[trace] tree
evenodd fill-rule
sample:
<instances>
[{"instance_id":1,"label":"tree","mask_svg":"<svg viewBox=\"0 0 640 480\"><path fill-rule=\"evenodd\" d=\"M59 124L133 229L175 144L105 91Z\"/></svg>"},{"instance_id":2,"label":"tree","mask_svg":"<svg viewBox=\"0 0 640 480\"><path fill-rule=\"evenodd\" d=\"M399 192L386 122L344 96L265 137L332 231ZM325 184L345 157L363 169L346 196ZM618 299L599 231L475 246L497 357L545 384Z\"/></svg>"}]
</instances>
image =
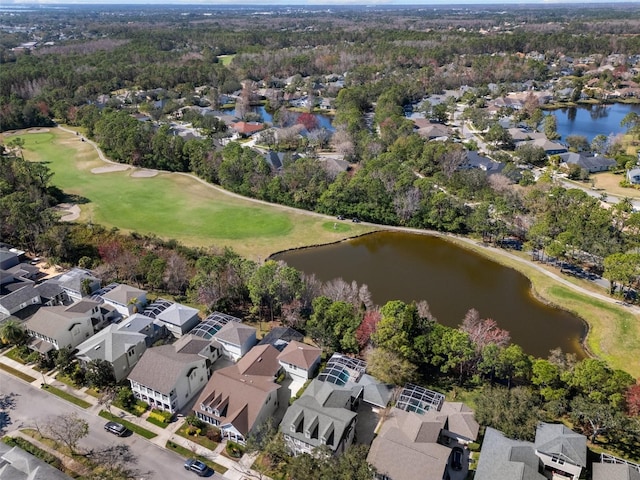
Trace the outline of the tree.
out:
<instances>
[{"instance_id":1,"label":"tree","mask_svg":"<svg viewBox=\"0 0 640 480\"><path fill-rule=\"evenodd\" d=\"M380 312L376 310L367 310L361 322L355 333L358 344L361 350L365 348L369 343L372 334L374 333L381 318Z\"/></svg>"},{"instance_id":2,"label":"tree","mask_svg":"<svg viewBox=\"0 0 640 480\"><path fill-rule=\"evenodd\" d=\"M351 304L341 301L332 301L328 297L320 296L315 299L312 303L313 312L307 324L307 329L312 338L323 348L333 351L339 350L348 353L358 353L359 347L356 338L356 330L360 324L361 320L360 316Z\"/></svg>"},{"instance_id":3,"label":"tree","mask_svg":"<svg viewBox=\"0 0 640 480\"><path fill-rule=\"evenodd\" d=\"M293 267L289 267L283 262L277 262L273 260L269 260L259 267L258 267L248 280L247 285L252 303L258 309L261 317L263 306L267 305L269 312L271 321L273 321L275 315L279 313L279 309L283 304L288 303L301 296L303 286L301 273Z\"/></svg>"},{"instance_id":4,"label":"tree","mask_svg":"<svg viewBox=\"0 0 640 480\"><path fill-rule=\"evenodd\" d=\"M75 413L71 414L65 414L56 416L45 426L44 430L51 439L62 443L68 448L72 455L76 455L76 448L80 440L88 435L89 431L89 424Z\"/></svg>"},{"instance_id":5,"label":"tree","mask_svg":"<svg viewBox=\"0 0 640 480\"><path fill-rule=\"evenodd\" d=\"M568 135L565 140L571 151L576 152L585 152L590 150L590 144L585 136L577 135Z\"/></svg>"},{"instance_id":6,"label":"tree","mask_svg":"<svg viewBox=\"0 0 640 480\"><path fill-rule=\"evenodd\" d=\"M21 323L17 319L9 318L0 325L0 342L4 345L20 345L25 342L28 336Z\"/></svg>"},{"instance_id":7,"label":"tree","mask_svg":"<svg viewBox=\"0 0 640 480\"><path fill-rule=\"evenodd\" d=\"M516 387L512 389L501 387L484 387L476 401L475 418L480 424L492 427L501 431L508 437L523 440L533 441L535 435L536 427L542 416L540 406L533 393L528 387Z\"/></svg>"},{"instance_id":8,"label":"tree","mask_svg":"<svg viewBox=\"0 0 640 480\"><path fill-rule=\"evenodd\" d=\"M64 347L57 351L55 358L55 365L62 373L67 375L73 371L75 358L74 354L72 349Z\"/></svg>"},{"instance_id":9,"label":"tree","mask_svg":"<svg viewBox=\"0 0 640 480\"><path fill-rule=\"evenodd\" d=\"M91 450L87 455L93 464L94 468L91 474L91 479L102 480L134 480L141 477L143 474L133 467L137 462L137 457L131 451L129 445L121 444L112 445L96 450Z\"/></svg>"},{"instance_id":10,"label":"tree","mask_svg":"<svg viewBox=\"0 0 640 480\"><path fill-rule=\"evenodd\" d=\"M476 345L476 350L481 351L487 345L491 343L501 346L505 346L509 344L510 340L510 336L509 332L498 327L496 322L492 319L481 319L478 311L474 309L470 309L466 314L460 329L468 334L472 342Z\"/></svg>"},{"instance_id":11,"label":"tree","mask_svg":"<svg viewBox=\"0 0 640 480\"><path fill-rule=\"evenodd\" d=\"M581 395L573 399L570 404L570 418L577 424L581 426L584 433L589 436L592 443L596 443L598 436L612 431L616 431L621 428L624 423L624 414L608 403L603 403Z\"/></svg>"},{"instance_id":12,"label":"tree","mask_svg":"<svg viewBox=\"0 0 640 480\"><path fill-rule=\"evenodd\" d=\"M567 390L561 380L561 371L558 366L546 359L538 359L533 362L532 369L532 376L531 380L532 384L538 387L541 395L546 401L556 401L564 399L567 394Z\"/></svg>"},{"instance_id":13,"label":"tree","mask_svg":"<svg viewBox=\"0 0 640 480\"><path fill-rule=\"evenodd\" d=\"M86 379L90 386L94 387L99 389L114 385L116 383L112 365L108 361L100 359L94 359L87 364L86 371Z\"/></svg>"},{"instance_id":14,"label":"tree","mask_svg":"<svg viewBox=\"0 0 640 480\"><path fill-rule=\"evenodd\" d=\"M549 140L554 140L560 138L560 137L557 131L557 121L555 115L549 114L545 116L543 123L543 130L545 134Z\"/></svg>"},{"instance_id":15,"label":"tree","mask_svg":"<svg viewBox=\"0 0 640 480\"><path fill-rule=\"evenodd\" d=\"M627 411L630 416L640 416L640 383L631 386L626 390L625 396Z\"/></svg>"},{"instance_id":16,"label":"tree","mask_svg":"<svg viewBox=\"0 0 640 480\"><path fill-rule=\"evenodd\" d=\"M538 166L544 166L547 162L547 156L544 148L535 145L527 144L523 144L516 149L516 155L518 158L520 163L523 164Z\"/></svg>"},{"instance_id":17,"label":"tree","mask_svg":"<svg viewBox=\"0 0 640 480\"><path fill-rule=\"evenodd\" d=\"M475 357L476 353L476 349L467 333L456 329L446 327L442 329L435 330L432 336L431 347L433 355L431 362L434 366L438 366L441 372L446 373L454 372L458 374L459 383L462 383L464 377L468 372L468 368L471 362Z\"/></svg>"},{"instance_id":18,"label":"tree","mask_svg":"<svg viewBox=\"0 0 640 480\"><path fill-rule=\"evenodd\" d=\"M384 383L395 385L403 385L415 381L417 377L417 367L413 364L396 353L382 348L373 348L367 354L367 371L374 377Z\"/></svg>"}]
</instances>

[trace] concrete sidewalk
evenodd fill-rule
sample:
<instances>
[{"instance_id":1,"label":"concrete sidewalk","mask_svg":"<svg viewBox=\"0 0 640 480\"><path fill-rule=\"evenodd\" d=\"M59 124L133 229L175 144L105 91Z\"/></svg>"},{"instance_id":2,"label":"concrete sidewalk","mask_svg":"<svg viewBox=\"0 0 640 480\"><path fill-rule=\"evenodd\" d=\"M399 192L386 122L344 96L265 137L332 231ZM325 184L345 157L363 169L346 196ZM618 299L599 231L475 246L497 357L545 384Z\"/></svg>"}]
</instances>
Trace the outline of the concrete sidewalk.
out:
<instances>
[{"instance_id":1,"label":"concrete sidewalk","mask_svg":"<svg viewBox=\"0 0 640 480\"><path fill-rule=\"evenodd\" d=\"M251 478L261 478L268 480L266 476L260 474L250 468L255 460L255 455L245 455L237 461L231 459L221 454L226 445L226 441L221 442L213 451L197 444L175 433L182 427L185 418L180 416L164 429L146 421L149 411L139 417L111 405L109 411L116 416L158 435L148 441L164 449L169 440L228 469L222 477L231 480L247 480ZM40 372L30 366L22 364L6 356L6 351L0 354L0 363L36 379L29 383L35 388L41 389L43 384L53 386L90 404L86 411L98 416L101 410L107 410L106 405L101 405L98 399L88 393L86 388L78 389L73 388L55 379L57 371L51 371L46 373ZM217 478L221 478L218 474Z\"/></svg>"}]
</instances>

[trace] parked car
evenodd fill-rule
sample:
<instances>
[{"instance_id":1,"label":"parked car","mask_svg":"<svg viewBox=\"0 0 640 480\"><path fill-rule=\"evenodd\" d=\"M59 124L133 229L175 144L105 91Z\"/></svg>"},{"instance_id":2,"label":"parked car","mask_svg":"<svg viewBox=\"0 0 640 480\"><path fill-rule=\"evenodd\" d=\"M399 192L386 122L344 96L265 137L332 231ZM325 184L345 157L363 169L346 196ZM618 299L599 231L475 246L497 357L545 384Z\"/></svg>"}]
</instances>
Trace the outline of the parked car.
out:
<instances>
[{"instance_id":1,"label":"parked car","mask_svg":"<svg viewBox=\"0 0 640 480\"><path fill-rule=\"evenodd\" d=\"M360 223L360 219L356 217L353 217L352 220L353 223Z\"/></svg>"},{"instance_id":2,"label":"parked car","mask_svg":"<svg viewBox=\"0 0 640 480\"><path fill-rule=\"evenodd\" d=\"M118 436L122 436L127 432L127 428L123 425L119 423L110 421L105 424L104 428L111 433L112 433Z\"/></svg>"},{"instance_id":3,"label":"parked car","mask_svg":"<svg viewBox=\"0 0 640 480\"><path fill-rule=\"evenodd\" d=\"M194 459L189 459L184 463L184 468L195 473L199 476L206 476L209 470L209 468L206 464L201 461Z\"/></svg>"},{"instance_id":4,"label":"parked car","mask_svg":"<svg viewBox=\"0 0 640 480\"><path fill-rule=\"evenodd\" d=\"M344 216L342 215L338 215L337 218L337 220L344 220Z\"/></svg>"},{"instance_id":5,"label":"parked car","mask_svg":"<svg viewBox=\"0 0 640 480\"><path fill-rule=\"evenodd\" d=\"M455 470L461 470L462 468L463 451L461 447L454 447L452 452L451 463L451 467Z\"/></svg>"}]
</instances>

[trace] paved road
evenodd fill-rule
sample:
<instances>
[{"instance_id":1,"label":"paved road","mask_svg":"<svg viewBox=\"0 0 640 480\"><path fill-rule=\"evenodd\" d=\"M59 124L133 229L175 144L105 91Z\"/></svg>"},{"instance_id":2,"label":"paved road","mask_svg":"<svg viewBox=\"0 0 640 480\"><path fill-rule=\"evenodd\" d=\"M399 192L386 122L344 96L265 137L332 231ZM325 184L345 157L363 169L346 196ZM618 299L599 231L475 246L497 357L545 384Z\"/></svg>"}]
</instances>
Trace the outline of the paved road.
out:
<instances>
[{"instance_id":1,"label":"paved road","mask_svg":"<svg viewBox=\"0 0 640 480\"><path fill-rule=\"evenodd\" d=\"M104 430L105 420L91 413L32 386L0 370L0 397L13 394L14 405L6 410L7 415L5 423L0 420L0 434L44 424L55 415L76 413L89 424L89 435L82 440L79 448L86 450L99 448L117 443L127 444L138 459L136 467L141 473L140 480L172 480L180 478L190 478L189 474L183 469L183 460L180 456L157 446L137 435L130 435L126 437L118 438Z\"/></svg>"}]
</instances>

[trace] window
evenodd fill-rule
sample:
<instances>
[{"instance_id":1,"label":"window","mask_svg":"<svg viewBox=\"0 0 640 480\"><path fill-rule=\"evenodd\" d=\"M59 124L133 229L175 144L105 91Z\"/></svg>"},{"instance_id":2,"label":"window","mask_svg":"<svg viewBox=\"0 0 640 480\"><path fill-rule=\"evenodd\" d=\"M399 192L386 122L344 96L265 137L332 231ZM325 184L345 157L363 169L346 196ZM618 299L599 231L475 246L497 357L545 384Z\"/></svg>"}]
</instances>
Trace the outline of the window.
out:
<instances>
[{"instance_id":1,"label":"window","mask_svg":"<svg viewBox=\"0 0 640 480\"><path fill-rule=\"evenodd\" d=\"M560 465L564 465L565 461L565 460L555 455L553 455L551 459L552 461L552 462L556 463Z\"/></svg>"}]
</instances>

